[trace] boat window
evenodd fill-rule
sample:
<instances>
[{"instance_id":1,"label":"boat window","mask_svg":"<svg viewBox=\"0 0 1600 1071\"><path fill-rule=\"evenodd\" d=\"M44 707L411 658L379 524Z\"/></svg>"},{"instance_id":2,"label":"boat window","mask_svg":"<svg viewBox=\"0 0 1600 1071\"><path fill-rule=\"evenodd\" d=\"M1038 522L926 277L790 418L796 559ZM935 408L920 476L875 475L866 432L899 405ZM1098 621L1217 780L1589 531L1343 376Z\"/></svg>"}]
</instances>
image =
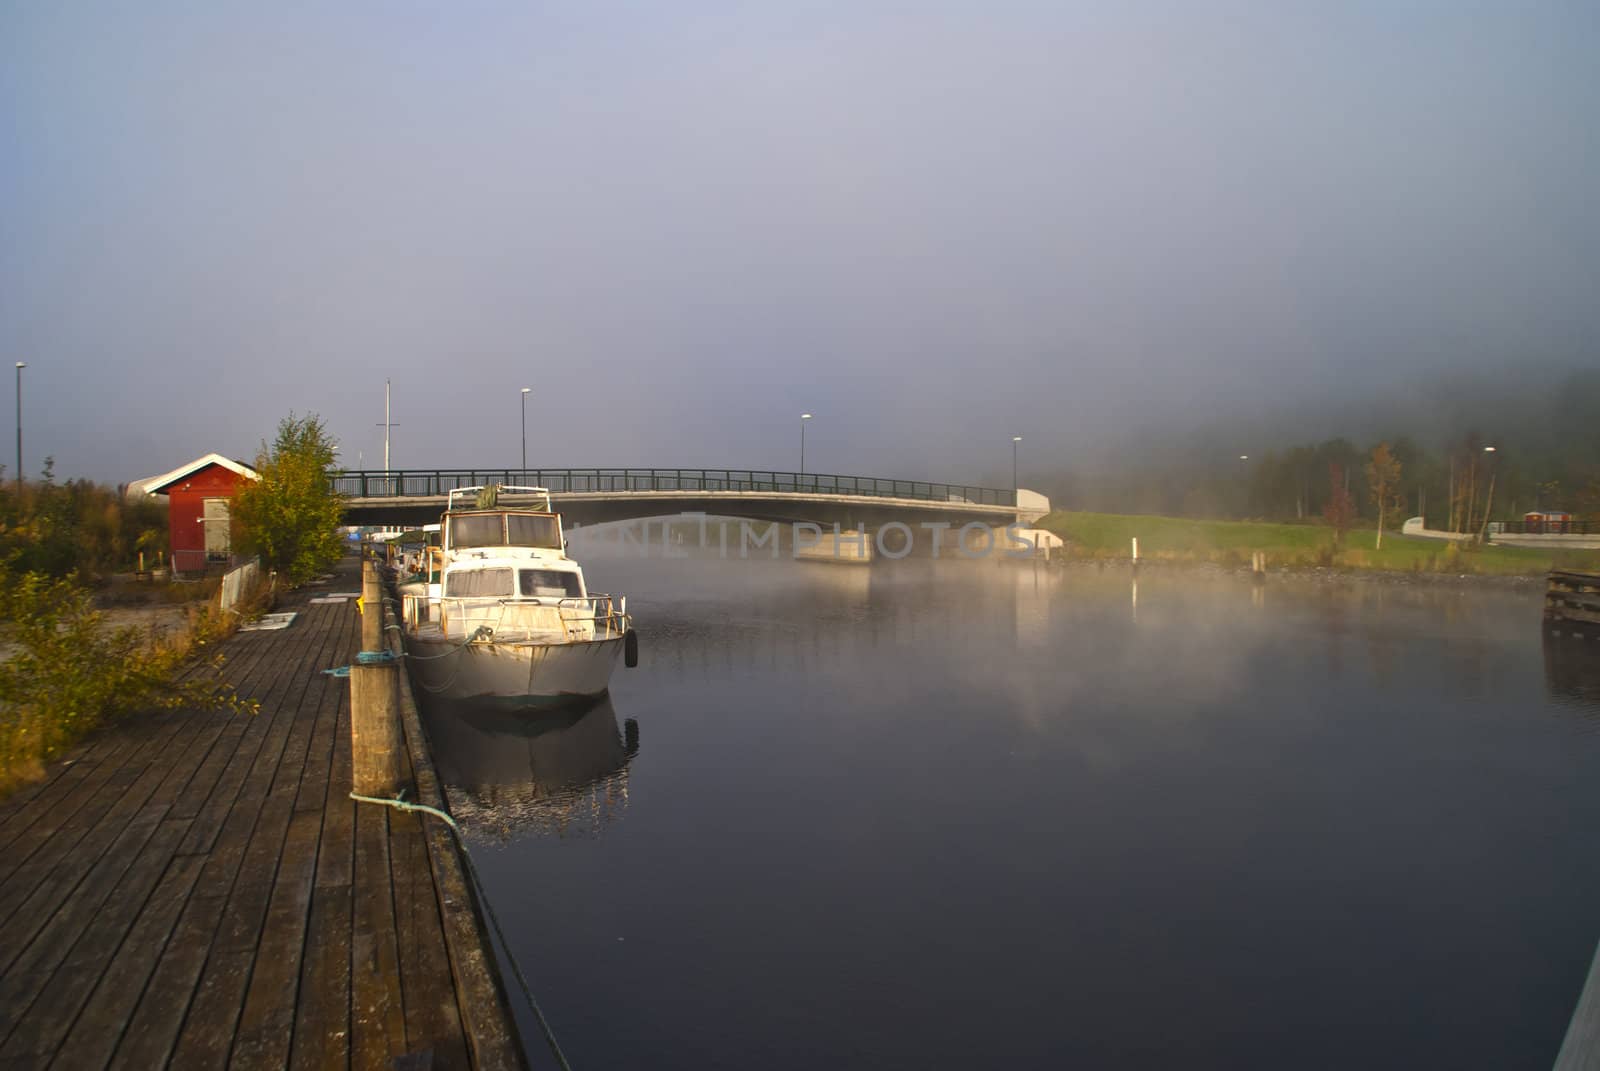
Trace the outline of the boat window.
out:
<instances>
[{"instance_id":1,"label":"boat window","mask_svg":"<svg viewBox=\"0 0 1600 1071\"><path fill-rule=\"evenodd\" d=\"M487 569L456 570L447 574L445 595L449 597L471 597L475 596L506 597L513 595L512 584L512 570L508 568L491 568Z\"/></svg>"},{"instance_id":2,"label":"boat window","mask_svg":"<svg viewBox=\"0 0 1600 1071\"><path fill-rule=\"evenodd\" d=\"M509 535L508 544L515 546L526 546L546 548L561 549L559 526L555 517L511 514L506 517Z\"/></svg>"},{"instance_id":3,"label":"boat window","mask_svg":"<svg viewBox=\"0 0 1600 1071\"><path fill-rule=\"evenodd\" d=\"M480 515L450 517L451 545L457 548L499 546L504 544L503 514L491 513Z\"/></svg>"},{"instance_id":4,"label":"boat window","mask_svg":"<svg viewBox=\"0 0 1600 1071\"><path fill-rule=\"evenodd\" d=\"M561 598L582 596L580 576L577 572L550 570L521 570L520 575L520 594L524 597L548 597Z\"/></svg>"}]
</instances>

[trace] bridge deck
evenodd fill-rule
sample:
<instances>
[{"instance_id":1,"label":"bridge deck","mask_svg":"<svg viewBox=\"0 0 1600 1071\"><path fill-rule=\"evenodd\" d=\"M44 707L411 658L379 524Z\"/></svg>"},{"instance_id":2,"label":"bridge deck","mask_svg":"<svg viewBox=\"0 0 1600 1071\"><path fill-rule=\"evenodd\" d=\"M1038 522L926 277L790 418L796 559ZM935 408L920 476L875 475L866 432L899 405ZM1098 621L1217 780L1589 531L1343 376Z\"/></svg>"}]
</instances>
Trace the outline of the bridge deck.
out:
<instances>
[{"instance_id":1,"label":"bridge deck","mask_svg":"<svg viewBox=\"0 0 1600 1071\"><path fill-rule=\"evenodd\" d=\"M0 802L0 1066L115 1067L389 1067L397 1057L431 1051L434 1067L519 1067L523 1061L456 851L438 823L347 799L351 766L347 682L319 672L351 661L359 639L354 603L309 605L303 597L284 605L301 615L288 631L242 633L227 642L224 676L261 707L257 716L188 711L161 712L129 720L97 734L41 781ZM414 772L425 795L438 790L412 708L407 727ZM347 570L336 583L351 591L358 582Z\"/></svg>"}]
</instances>

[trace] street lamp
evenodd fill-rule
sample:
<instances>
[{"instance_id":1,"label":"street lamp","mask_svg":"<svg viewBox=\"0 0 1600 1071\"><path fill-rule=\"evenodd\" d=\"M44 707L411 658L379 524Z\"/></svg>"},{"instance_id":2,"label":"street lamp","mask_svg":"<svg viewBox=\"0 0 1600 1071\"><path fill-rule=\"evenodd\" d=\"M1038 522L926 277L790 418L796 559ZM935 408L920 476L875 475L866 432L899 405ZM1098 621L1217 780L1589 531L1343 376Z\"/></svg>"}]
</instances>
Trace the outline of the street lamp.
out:
<instances>
[{"instance_id":1,"label":"street lamp","mask_svg":"<svg viewBox=\"0 0 1600 1071\"><path fill-rule=\"evenodd\" d=\"M1022 436L1012 436L1013 448L1013 496L1015 505L1019 487L1018 478L1018 453L1019 445L1022 440Z\"/></svg>"},{"instance_id":2,"label":"street lamp","mask_svg":"<svg viewBox=\"0 0 1600 1071\"><path fill-rule=\"evenodd\" d=\"M521 456L523 479L526 481L526 399L531 390L529 386L520 389L521 408L522 452Z\"/></svg>"},{"instance_id":3,"label":"street lamp","mask_svg":"<svg viewBox=\"0 0 1600 1071\"><path fill-rule=\"evenodd\" d=\"M806 422L813 418L812 414L808 413L803 413L800 418L801 422L800 429L800 458L799 473L804 475L805 469L805 438Z\"/></svg>"},{"instance_id":4,"label":"street lamp","mask_svg":"<svg viewBox=\"0 0 1600 1071\"><path fill-rule=\"evenodd\" d=\"M21 373L26 366L25 362L17 361L15 365L16 371L16 441L17 469L16 474L19 492L22 486L23 478L22 441Z\"/></svg>"}]
</instances>

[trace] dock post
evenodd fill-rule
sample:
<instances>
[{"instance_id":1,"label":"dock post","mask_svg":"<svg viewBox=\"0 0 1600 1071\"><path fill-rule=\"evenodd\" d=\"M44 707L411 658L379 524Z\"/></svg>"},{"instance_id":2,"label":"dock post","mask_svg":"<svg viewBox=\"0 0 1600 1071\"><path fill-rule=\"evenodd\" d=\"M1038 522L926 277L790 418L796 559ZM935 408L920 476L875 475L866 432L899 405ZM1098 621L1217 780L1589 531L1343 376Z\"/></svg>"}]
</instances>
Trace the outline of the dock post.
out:
<instances>
[{"instance_id":1,"label":"dock post","mask_svg":"<svg viewBox=\"0 0 1600 1071\"><path fill-rule=\"evenodd\" d=\"M1135 575L1138 573L1140 561L1138 539L1137 537L1131 537L1131 564L1132 570Z\"/></svg>"},{"instance_id":2,"label":"dock post","mask_svg":"<svg viewBox=\"0 0 1600 1071\"><path fill-rule=\"evenodd\" d=\"M350 670L351 706L352 786L356 794L386 798L396 797L404 782L404 743L400 721L399 662L388 662L351 665Z\"/></svg>"},{"instance_id":3,"label":"dock post","mask_svg":"<svg viewBox=\"0 0 1600 1071\"><path fill-rule=\"evenodd\" d=\"M405 749L400 717L399 662L387 661L366 663L359 661L350 667L352 770L353 791L363 796L394 797L402 787ZM362 562L362 651L376 653L384 651L384 617L383 586L376 562L369 560Z\"/></svg>"},{"instance_id":4,"label":"dock post","mask_svg":"<svg viewBox=\"0 0 1600 1071\"><path fill-rule=\"evenodd\" d=\"M383 651L383 588L376 563L370 559L362 562L361 650L369 652Z\"/></svg>"}]
</instances>

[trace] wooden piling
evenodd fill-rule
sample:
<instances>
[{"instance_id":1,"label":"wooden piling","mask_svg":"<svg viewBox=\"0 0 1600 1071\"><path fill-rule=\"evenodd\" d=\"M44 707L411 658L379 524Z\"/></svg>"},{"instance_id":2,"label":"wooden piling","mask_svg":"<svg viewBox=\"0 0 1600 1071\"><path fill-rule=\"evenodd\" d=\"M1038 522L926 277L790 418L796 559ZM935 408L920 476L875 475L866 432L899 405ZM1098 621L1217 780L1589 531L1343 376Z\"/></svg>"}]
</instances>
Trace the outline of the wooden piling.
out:
<instances>
[{"instance_id":1,"label":"wooden piling","mask_svg":"<svg viewBox=\"0 0 1600 1071\"><path fill-rule=\"evenodd\" d=\"M393 798L404 784L404 744L399 713L399 662L388 662L351 665L350 670L352 773L352 789L360 795Z\"/></svg>"},{"instance_id":2,"label":"wooden piling","mask_svg":"<svg viewBox=\"0 0 1600 1071\"><path fill-rule=\"evenodd\" d=\"M362 562L362 581L361 650L368 652L377 652L384 649L383 636L383 587L377 565L372 559Z\"/></svg>"},{"instance_id":3,"label":"wooden piling","mask_svg":"<svg viewBox=\"0 0 1600 1071\"><path fill-rule=\"evenodd\" d=\"M1549 572L1544 613L1544 624L1547 632L1558 632L1581 636L1600 635L1600 574L1589 574L1557 570Z\"/></svg>"}]
</instances>

